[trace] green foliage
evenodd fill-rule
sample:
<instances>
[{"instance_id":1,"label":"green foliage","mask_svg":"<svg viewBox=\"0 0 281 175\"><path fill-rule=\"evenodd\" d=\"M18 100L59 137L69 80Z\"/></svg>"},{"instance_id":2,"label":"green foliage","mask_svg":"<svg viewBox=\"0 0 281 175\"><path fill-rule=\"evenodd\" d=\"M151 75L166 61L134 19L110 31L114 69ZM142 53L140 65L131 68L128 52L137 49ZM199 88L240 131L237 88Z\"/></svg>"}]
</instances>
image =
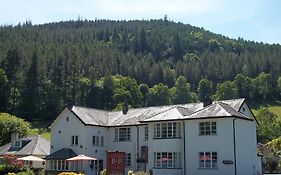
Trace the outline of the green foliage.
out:
<instances>
[{"instance_id":1,"label":"green foliage","mask_svg":"<svg viewBox=\"0 0 281 175\"><path fill-rule=\"evenodd\" d=\"M236 84L237 90L240 97L248 98L249 99L253 97L253 92L254 88L253 81L248 77L243 75L243 74L240 74L236 75L234 79L234 83Z\"/></svg>"},{"instance_id":2,"label":"green foliage","mask_svg":"<svg viewBox=\"0 0 281 175\"><path fill-rule=\"evenodd\" d=\"M11 136L12 133L15 132L19 133L20 138L21 137L27 135L30 131L30 124L22 119L15 116L11 115L7 113L0 113L0 134L1 132L0 139L0 145L3 145L10 142Z\"/></svg>"},{"instance_id":3,"label":"green foliage","mask_svg":"<svg viewBox=\"0 0 281 175\"><path fill-rule=\"evenodd\" d=\"M279 78L278 76L277 85L277 91L279 96L281 96L281 75Z\"/></svg>"},{"instance_id":4,"label":"green foliage","mask_svg":"<svg viewBox=\"0 0 281 175\"><path fill-rule=\"evenodd\" d=\"M19 169L12 165L0 165L0 174L3 175L14 172L18 172L19 170Z\"/></svg>"},{"instance_id":5,"label":"green foliage","mask_svg":"<svg viewBox=\"0 0 281 175\"><path fill-rule=\"evenodd\" d=\"M1 91L0 96L0 112L4 111L8 108L9 102L9 92L8 81L6 76L4 70L0 69L0 93Z\"/></svg>"},{"instance_id":6,"label":"green foliage","mask_svg":"<svg viewBox=\"0 0 281 175\"><path fill-rule=\"evenodd\" d=\"M206 101L211 100L212 92L212 82L210 82L207 78L203 78L205 79L200 80L199 85L197 91L198 93L198 97L200 101Z\"/></svg>"},{"instance_id":7,"label":"green foliage","mask_svg":"<svg viewBox=\"0 0 281 175\"><path fill-rule=\"evenodd\" d=\"M24 171L22 171L15 174L17 175L35 175L35 174L32 170L28 168L29 169L27 169Z\"/></svg>"},{"instance_id":8,"label":"green foliage","mask_svg":"<svg viewBox=\"0 0 281 175\"><path fill-rule=\"evenodd\" d=\"M231 94L217 95L215 99L241 97L245 97L249 100L274 99L280 96L280 88L277 81L281 74L281 46L277 44L272 45L247 41L240 38L236 40L212 33L203 29L186 24L176 23L165 19L145 21L140 21L80 20L70 21L33 26L31 22L14 26L0 26L0 33L0 80L0 97L0 111L19 115L31 121L37 119L44 119L53 120L66 105L76 105L92 107L103 109L114 109L126 99L132 107L188 102L198 99L194 92L198 91L199 100L204 100L215 93L216 89L204 91L199 88L200 82L203 77L207 77L214 87L227 81L234 81L239 95ZM151 89L160 83L167 85L173 95L168 95L162 103L155 102L146 87L136 87L143 84ZM176 77L184 76L188 80L189 88L189 95L180 96L175 84ZM108 75L119 75L123 77L116 81L121 82L117 88L114 78ZM217 93L222 94L219 88ZM123 82L128 80L128 84Z\"/></svg>"},{"instance_id":9,"label":"green foliage","mask_svg":"<svg viewBox=\"0 0 281 175\"><path fill-rule=\"evenodd\" d=\"M270 147L273 152L275 156L279 156L281 159L281 136L279 136L279 137L272 140L267 143L266 145Z\"/></svg>"},{"instance_id":10,"label":"green foliage","mask_svg":"<svg viewBox=\"0 0 281 175\"><path fill-rule=\"evenodd\" d=\"M190 90L190 84L188 83L186 78L182 76L181 76L177 79L176 83L174 93L172 93L172 100L173 104L180 104L189 103L193 101L192 96Z\"/></svg>"},{"instance_id":11,"label":"green foliage","mask_svg":"<svg viewBox=\"0 0 281 175\"><path fill-rule=\"evenodd\" d=\"M62 172L57 175L85 175L81 173L68 172Z\"/></svg>"},{"instance_id":12,"label":"green foliage","mask_svg":"<svg viewBox=\"0 0 281 175\"><path fill-rule=\"evenodd\" d=\"M142 95L140 91L137 83L135 79L128 77L124 77L120 75L115 75L113 78L115 90L114 93L113 98L115 102L115 103L126 102L133 107L139 107L141 103L142 99Z\"/></svg>"},{"instance_id":13,"label":"green foliage","mask_svg":"<svg viewBox=\"0 0 281 175\"><path fill-rule=\"evenodd\" d=\"M281 125L281 120L277 118L277 116L272 112L271 112L266 108L262 108L257 112L256 117L259 123L257 130L258 130L258 138L259 142L265 143L271 140L280 136L281 134L281 129L280 131Z\"/></svg>"},{"instance_id":14,"label":"green foliage","mask_svg":"<svg viewBox=\"0 0 281 175\"><path fill-rule=\"evenodd\" d=\"M271 95L273 91L272 82L270 74L266 74L263 72L259 74L254 80L255 89L256 93L255 95L259 96L261 98L266 99L270 98Z\"/></svg>"},{"instance_id":15,"label":"green foliage","mask_svg":"<svg viewBox=\"0 0 281 175\"><path fill-rule=\"evenodd\" d=\"M142 106L147 106L147 100L149 91L149 87L145 84L140 84L139 86L139 90L141 93L143 98L142 99Z\"/></svg>"},{"instance_id":16,"label":"green foliage","mask_svg":"<svg viewBox=\"0 0 281 175\"><path fill-rule=\"evenodd\" d=\"M107 169L103 169L102 172L101 170L99 174L102 175L107 175Z\"/></svg>"},{"instance_id":17,"label":"green foliage","mask_svg":"<svg viewBox=\"0 0 281 175\"><path fill-rule=\"evenodd\" d=\"M149 88L148 101L148 105L155 106L165 105L170 104L170 95L168 86L161 83L160 84L153 86L150 90Z\"/></svg>"},{"instance_id":18,"label":"green foliage","mask_svg":"<svg viewBox=\"0 0 281 175\"><path fill-rule=\"evenodd\" d=\"M212 97L216 100L222 100L233 99L238 98L238 93L235 83L230 81L224 81L226 82L217 85L217 90L214 96Z\"/></svg>"}]
</instances>

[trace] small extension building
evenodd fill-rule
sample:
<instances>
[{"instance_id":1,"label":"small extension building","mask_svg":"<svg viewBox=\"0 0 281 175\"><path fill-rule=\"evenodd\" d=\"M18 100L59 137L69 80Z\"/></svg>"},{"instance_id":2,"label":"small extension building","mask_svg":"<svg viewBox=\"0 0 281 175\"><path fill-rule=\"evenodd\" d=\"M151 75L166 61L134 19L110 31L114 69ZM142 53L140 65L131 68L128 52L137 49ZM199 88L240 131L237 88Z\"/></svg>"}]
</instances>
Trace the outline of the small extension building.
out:
<instances>
[{"instance_id":1,"label":"small extension building","mask_svg":"<svg viewBox=\"0 0 281 175\"><path fill-rule=\"evenodd\" d=\"M6 155L14 155L18 158L24 157L27 156L34 156L39 158L43 158L48 155L50 154L50 142L39 135L29 136L24 137L20 138L18 136L20 135L17 133L13 133L11 136L11 142L0 147L0 163L1 165L3 160L1 157L3 157ZM33 162L32 163L31 167L36 168L43 168L45 167L44 162L42 165L42 161L29 161L25 161L29 166L31 162Z\"/></svg>"},{"instance_id":2,"label":"small extension building","mask_svg":"<svg viewBox=\"0 0 281 175\"><path fill-rule=\"evenodd\" d=\"M148 171L156 175L242 175L257 174L261 172L261 161L257 154L256 143L257 145L256 132L257 121L244 99L229 100L206 103L194 103L178 105L162 106L133 109L129 109L124 108L123 111L108 111L75 106L65 109L50 126L51 130L51 154L46 157L47 162L46 174L53 174L63 171L77 171L80 165L75 162L70 162L65 160L76 155L82 154L97 158L97 161L81 161L83 169L86 175L97 174L101 170L107 167L107 153L111 151L125 152L125 161L126 173L128 170L139 171Z\"/></svg>"}]
</instances>

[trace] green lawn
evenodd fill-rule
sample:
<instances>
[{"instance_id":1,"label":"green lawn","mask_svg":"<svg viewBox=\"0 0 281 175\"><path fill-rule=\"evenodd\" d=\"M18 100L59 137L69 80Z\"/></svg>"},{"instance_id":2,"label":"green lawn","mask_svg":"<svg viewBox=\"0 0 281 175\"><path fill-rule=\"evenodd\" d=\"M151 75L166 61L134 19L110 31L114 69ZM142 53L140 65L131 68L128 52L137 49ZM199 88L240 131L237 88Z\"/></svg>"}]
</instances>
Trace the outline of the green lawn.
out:
<instances>
[{"instance_id":1,"label":"green lawn","mask_svg":"<svg viewBox=\"0 0 281 175\"><path fill-rule=\"evenodd\" d=\"M30 135L41 135L42 137L48 139L46 140L50 140L50 132L49 128L48 128L51 122L52 121L35 121L31 123L32 130L31 131Z\"/></svg>"},{"instance_id":2,"label":"green lawn","mask_svg":"<svg viewBox=\"0 0 281 175\"><path fill-rule=\"evenodd\" d=\"M252 102L249 104L251 109L252 109L252 110L255 115L260 108L264 107L268 108L271 112L275 113L280 119L281 117L281 101L260 101L256 102Z\"/></svg>"}]
</instances>

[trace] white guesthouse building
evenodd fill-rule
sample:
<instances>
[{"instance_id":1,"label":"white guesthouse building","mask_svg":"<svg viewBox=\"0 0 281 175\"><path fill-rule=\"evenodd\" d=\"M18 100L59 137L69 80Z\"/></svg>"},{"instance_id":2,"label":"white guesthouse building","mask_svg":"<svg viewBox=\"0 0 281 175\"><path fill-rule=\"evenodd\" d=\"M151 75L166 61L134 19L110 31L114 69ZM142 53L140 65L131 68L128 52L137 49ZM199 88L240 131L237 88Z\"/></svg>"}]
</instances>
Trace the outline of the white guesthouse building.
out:
<instances>
[{"instance_id":1,"label":"white guesthouse building","mask_svg":"<svg viewBox=\"0 0 281 175\"><path fill-rule=\"evenodd\" d=\"M79 163L64 161L68 158L81 154L97 158L97 161L83 161L83 170L86 175L98 174L99 171L107 167L107 151L114 151L125 152L126 173L128 170L139 171L149 171L156 175L246 175L259 174L261 171L261 161L257 154L256 146L257 142L256 137L256 128L257 122L250 109L243 98L231 100L212 102L211 104L197 103L179 105L150 107L112 112L89 108L74 106L70 109L66 108L51 125L51 154L46 157L47 161L46 174L53 174L64 171L73 171L79 169Z\"/></svg>"}]
</instances>

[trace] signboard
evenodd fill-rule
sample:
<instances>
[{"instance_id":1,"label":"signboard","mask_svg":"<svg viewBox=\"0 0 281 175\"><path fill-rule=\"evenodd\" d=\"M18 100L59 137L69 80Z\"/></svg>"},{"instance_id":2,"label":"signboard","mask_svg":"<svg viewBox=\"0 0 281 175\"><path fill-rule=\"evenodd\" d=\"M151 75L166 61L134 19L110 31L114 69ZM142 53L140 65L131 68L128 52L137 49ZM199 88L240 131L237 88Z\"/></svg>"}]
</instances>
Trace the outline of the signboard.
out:
<instances>
[{"instance_id":1,"label":"signboard","mask_svg":"<svg viewBox=\"0 0 281 175\"><path fill-rule=\"evenodd\" d=\"M229 160L223 160L223 164L233 164L233 161Z\"/></svg>"},{"instance_id":2,"label":"signboard","mask_svg":"<svg viewBox=\"0 0 281 175\"><path fill-rule=\"evenodd\" d=\"M125 152L107 152L107 169L108 175L124 175L125 171Z\"/></svg>"}]
</instances>

